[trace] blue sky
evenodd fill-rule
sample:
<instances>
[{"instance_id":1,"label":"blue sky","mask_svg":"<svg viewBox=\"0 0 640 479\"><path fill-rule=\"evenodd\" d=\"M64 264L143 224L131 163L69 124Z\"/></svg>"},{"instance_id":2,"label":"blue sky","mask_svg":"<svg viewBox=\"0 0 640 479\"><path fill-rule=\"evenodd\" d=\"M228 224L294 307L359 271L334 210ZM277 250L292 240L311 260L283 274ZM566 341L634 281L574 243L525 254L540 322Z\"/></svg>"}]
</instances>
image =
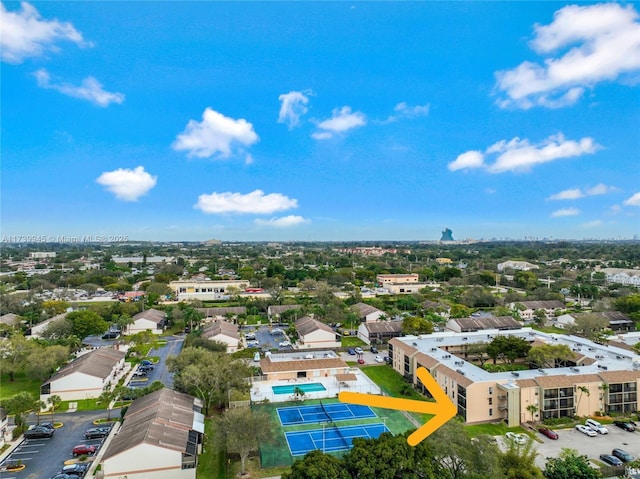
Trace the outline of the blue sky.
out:
<instances>
[{"instance_id":1,"label":"blue sky","mask_svg":"<svg viewBox=\"0 0 640 479\"><path fill-rule=\"evenodd\" d=\"M452 228L455 239L592 238L632 238L640 232L640 8L638 3L474 2L299 2L3 2L1 5L2 236L125 236L132 240L438 240L444 227Z\"/></svg>"}]
</instances>

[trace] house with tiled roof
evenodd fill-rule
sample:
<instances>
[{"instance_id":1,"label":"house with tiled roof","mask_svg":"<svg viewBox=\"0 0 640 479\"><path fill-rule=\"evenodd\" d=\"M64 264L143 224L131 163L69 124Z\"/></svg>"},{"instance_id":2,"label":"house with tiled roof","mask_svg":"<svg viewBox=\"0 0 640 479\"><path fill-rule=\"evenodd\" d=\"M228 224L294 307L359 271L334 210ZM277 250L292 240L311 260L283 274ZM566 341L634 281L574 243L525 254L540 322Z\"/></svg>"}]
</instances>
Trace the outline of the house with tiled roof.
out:
<instances>
[{"instance_id":1,"label":"house with tiled roof","mask_svg":"<svg viewBox=\"0 0 640 479\"><path fill-rule=\"evenodd\" d=\"M334 330L326 324L306 316L304 316L296 321L294 324L298 337L297 344L298 349L302 349L335 348L340 347L341 343L338 338Z\"/></svg>"},{"instance_id":2,"label":"house with tiled roof","mask_svg":"<svg viewBox=\"0 0 640 479\"><path fill-rule=\"evenodd\" d=\"M135 400L128 408L120 428L107 445L100 461L103 479L127 478L132 479L195 479L199 455L202 451L204 428L204 418L201 401L189 395L168 389L162 389Z\"/></svg>"},{"instance_id":3,"label":"house with tiled roof","mask_svg":"<svg viewBox=\"0 0 640 479\"><path fill-rule=\"evenodd\" d=\"M159 335L163 333L166 320L166 316L165 312L153 308L140 312L133 316L133 323L127 327L123 333L125 335L130 335L145 331L150 331L155 334Z\"/></svg>"},{"instance_id":4,"label":"house with tiled roof","mask_svg":"<svg viewBox=\"0 0 640 479\"><path fill-rule=\"evenodd\" d=\"M334 351L316 351L312 352L304 352L272 354L266 356L260 360L260 367L264 376L269 380L282 380L309 379L334 376L349 373L349 366Z\"/></svg>"},{"instance_id":5,"label":"house with tiled roof","mask_svg":"<svg viewBox=\"0 0 640 479\"><path fill-rule=\"evenodd\" d=\"M548 300L544 301L540 300L541 301L525 301L513 302L509 304L510 309L517 311L522 321L534 321L536 317L536 312L540 310L544 311L547 320L552 320L557 316L566 311L566 307L563 302L556 300Z\"/></svg>"},{"instance_id":6,"label":"house with tiled roof","mask_svg":"<svg viewBox=\"0 0 640 479\"><path fill-rule=\"evenodd\" d=\"M522 327L521 323L510 316L498 316L488 315L484 316L463 318L456 318L448 320L446 327L447 329L458 333L485 330L489 329L506 330L520 329Z\"/></svg>"},{"instance_id":7,"label":"house with tiled roof","mask_svg":"<svg viewBox=\"0 0 640 479\"><path fill-rule=\"evenodd\" d=\"M211 341L216 341L226 344L228 353L234 353L241 347L241 338L238 330L238 326L223 320L217 320L204 325L201 330L201 337L205 338Z\"/></svg>"},{"instance_id":8,"label":"house with tiled roof","mask_svg":"<svg viewBox=\"0 0 640 479\"><path fill-rule=\"evenodd\" d=\"M366 322L379 321L383 316L387 316L385 312L365 303L360 302L351 306L351 310L357 314L361 322Z\"/></svg>"},{"instance_id":9,"label":"house with tiled roof","mask_svg":"<svg viewBox=\"0 0 640 479\"><path fill-rule=\"evenodd\" d=\"M125 360L125 352L112 348L99 348L82 355L63 366L40 386L40 400L46 403L49 397L56 395L60 396L63 401L97 398L104 391L114 386L125 372L126 367Z\"/></svg>"},{"instance_id":10,"label":"house with tiled roof","mask_svg":"<svg viewBox=\"0 0 640 479\"><path fill-rule=\"evenodd\" d=\"M392 338L402 336L402 323L398 321L378 321L374 322L364 322L360 324L357 331L357 337L367 344L373 344L378 345L386 343Z\"/></svg>"}]
</instances>

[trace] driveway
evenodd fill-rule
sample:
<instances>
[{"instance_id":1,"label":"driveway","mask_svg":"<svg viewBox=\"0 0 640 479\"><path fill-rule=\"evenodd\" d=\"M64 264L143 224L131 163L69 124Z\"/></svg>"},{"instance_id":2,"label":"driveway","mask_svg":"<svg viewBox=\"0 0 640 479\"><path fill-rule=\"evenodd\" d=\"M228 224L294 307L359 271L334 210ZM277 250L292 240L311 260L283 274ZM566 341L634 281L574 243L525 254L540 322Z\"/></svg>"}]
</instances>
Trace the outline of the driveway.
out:
<instances>
[{"instance_id":1,"label":"driveway","mask_svg":"<svg viewBox=\"0 0 640 479\"><path fill-rule=\"evenodd\" d=\"M76 445L85 444L101 446L103 439L85 440L84 435L87 428L94 427L92 421L99 418L107 418L107 410L100 411L88 411L68 413L56 413L53 420L63 422L63 427L57 429L52 438L36 439L25 439L14 449L7 459L12 460L19 460L27 466L24 470L16 472L3 472L0 477L4 479L42 479L54 476L62 469L64 461L72 458L72 450ZM119 409L113 409L110 416L118 418L120 413ZM36 423L36 417L32 414L28 421L31 425ZM42 421L51 421L51 416L43 416Z\"/></svg>"},{"instance_id":2,"label":"driveway","mask_svg":"<svg viewBox=\"0 0 640 479\"><path fill-rule=\"evenodd\" d=\"M169 356L177 356L180 352L184 344L184 337L180 336L172 336L168 337L163 337L168 343L160 348L150 350L148 356L159 357L158 362L154 364L154 369L149 371L146 377L141 380L137 380L134 378L129 382L129 386L134 387L145 387L156 381L162 382L166 388L173 388L173 374L167 369L166 360Z\"/></svg>"}]
</instances>

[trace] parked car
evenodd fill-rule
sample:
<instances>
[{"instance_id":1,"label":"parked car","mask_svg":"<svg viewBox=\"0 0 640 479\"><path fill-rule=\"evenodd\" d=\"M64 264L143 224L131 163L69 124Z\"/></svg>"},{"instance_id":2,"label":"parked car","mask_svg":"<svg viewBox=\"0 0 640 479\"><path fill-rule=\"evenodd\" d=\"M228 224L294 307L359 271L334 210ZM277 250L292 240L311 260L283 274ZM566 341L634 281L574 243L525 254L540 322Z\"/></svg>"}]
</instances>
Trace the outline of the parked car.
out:
<instances>
[{"instance_id":1,"label":"parked car","mask_svg":"<svg viewBox=\"0 0 640 479\"><path fill-rule=\"evenodd\" d=\"M624 462L630 462L636 459L635 458L635 457L629 453L621 449L617 448L613 449L611 454L619 459Z\"/></svg>"},{"instance_id":2,"label":"parked car","mask_svg":"<svg viewBox=\"0 0 640 479\"><path fill-rule=\"evenodd\" d=\"M260 346L260 345L259 341L251 341L247 342L247 347L250 348L256 348Z\"/></svg>"},{"instance_id":3,"label":"parked car","mask_svg":"<svg viewBox=\"0 0 640 479\"><path fill-rule=\"evenodd\" d=\"M632 422L628 421L623 421L617 420L613 422L614 425L626 431L631 432L635 431L635 426Z\"/></svg>"},{"instance_id":4,"label":"parked car","mask_svg":"<svg viewBox=\"0 0 640 479\"><path fill-rule=\"evenodd\" d=\"M594 430L587 426L580 424L579 424L574 427L578 430L578 431L590 437L594 437L598 435L598 433Z\"/></svg>"},{"instance_id":5,"label":"parked car","mask_svg":"<svg viewBox=\"0 0 640 479\"><path fill-rule=\"evenodd\" d=\"M49 438L53 436L55 430L41 425L33 425L35 426L30 426L28 430L24 432L24 437L28 439L41 438Z\"/></svg>"},{"instance_id":6,"label":"parked car","mask_svg":"<svg viewBox=\"0 0 640 479\"><path fill-rule=\"evenodd\" d=\"M142 365L152 366L153 364L153 362L149 360L144 359L142 360L141 360L139 364Z\"/></svg>"},{"instance_id":7,"label":"parked car","mask_svg":"<svg viewBox=\"0 0 640 479\"><path fill-rule=\"evenodd\" d=\"M38 425L41 427L46 428L52 430L54 430L55 429L53 423L51 422L43 422Z\"/></svg>"},{"instance_id":8,"label":"parked car","mask_svg":"<svg viewBox=\"0 0 640 479\"><path fill-rule=\"evenodd\" d=\"M154 369L154 366L150 365L139 365L138 368L139 371L142 371L147 372Z\"/></svg>"},{"instance_id":9,"label":"parked car","mask_svg":"<svg viewBox=\"0 0 640 479\"><path fill-rule=\"evenodd\" d=\"M147 371L141 370L137 370L133 373L132 377L135 378L142 377L146 377L147 375Z\"/></svg>"},{"instance_id":10,"label":"parked car","mask_svg":"<svg viewBox=\"0 0 640 479\"><path fill-rule=\"evenodd\" d=\"M355 350L356 354L363 354L364 352L361 347L356 347Z\"/></svg>"},{"instance_id":11,"label":"parked car","mask_svg":"<svg viewBox=\"0 0 640 479\"><path fill-rule=\"evenodd\" d=\"M253 333L246 333L245 336L246 339L249 340L255 340L256 338L255 334Z\"/></svg>"},{"instance_id":12,"label":"parked car","mask_svg":"<svg viewBox=\"0 0 640 479\"><path fill-rule=\"evenodd\" d=\"M356 361L360 364L365 364L365 362L363 358L360 358Z\"/></svg>"},{"instance_id":13,"label":"parked car","mask_svg":"<svg viewBox=\"0 0 640 479\"><path fill-rule=\"evenodd\" d=\"M371 346L370 348L370 352L374 353L375 354L379 353L378 352L378 350L375 346Z\"/></svg>"},{"instance_id":14,"label":"parked car","mask_svg":"<svg viewBox=\"0 0 640 479\"><path fill-rule=\"evenodd\" d=\"M56 474L56 475L51 477L50 479L76 479L76 478L67 474L61 473L60 474Z\"/></svg>"},{"instance_id":15,"label":"parked car","mask_svg":"<svg viewBox=\"0 0 640 479\"><path fill-rule=\"evenodd\" d=\"M585 425L600 434L608 434L608 431L609 432L607 428L597 421L592 419L588 419L585 421Z\"/></svg>"},{"instance_id":16,"label":"parked car","mask_svg":"<svg viewBox=\"0 0 640 479\"><path fill-rule=\"evenodd\" d=\"M107 331L102 337L102 339L108 340L111 339L117 339L120 335L121 334L117 331Z\"/></svg>"},{"instance_id":17,"label":"parked car","mask_svg":"<svg viewBox=\"0 0 640 479\"><path fill-rule=\"evenodd\" d=\"M279 345L281 347L286 347L291 346L291 342L287 340L280 342Z\"/></svg>"},{"instance_id":18,"label":"parked car","mask_svg":"<svg viewBox=\"0 0 640 479\"><path fill-rule=\"evenodd\" d=\"M379 355L375 356L375 362L379 363L383 363L384 362L383 358Z\"/></svg>"},{"instance_id":19,"label":"parked car","mask_svg":"<svg viewBox=\"0 0 640 479\"><path fill-rule=\"evenodd\" d=\"M612 466L622 466L623 462L615 456L607 454L602 454L599 456L602 461Z\"/></svg>"},{"instance_id":20,"label":"parked car","mask_svg":"<svg viewBox=\"0 0 640 479\"><path fill-rule=\"evenodd\" d=\"M351 355L356 355L356 353L355 349L351 348L348 349L348 354Z\"/></svg>"},{"instance_id":21,"label":"parked car","mask_svg":"<svg viewBox=\"0 0 640 479\"><path fill-rule=\"evenodd\" d=\"M278 328L274 328L271 332L272 336L273 335L283 334L283 330Z\"/></svg>"},{"instance_id":22,"label":"parked car","mask_svg":"<svg viewBox=\"0 0 640 479\"><path fill-rule=\"evenodd\" d=\"M110 431L110 427L94 427L96 428L91 428L86 430L85 434L85 438L88 439L103 438L109 435Z\"/></svg>"},{"instance_id":23,"label":"parked car","mask_svg":"<svg viewBox=\"0 0 640 479\"><path fill-rule=\"evenodd\" d=\"M88 455L93 455L97 450L97 446L95 445L90 445L82 444L74 447L72 451L73 456Z\"/></svg>"},{"instance_id":24,"label":"parked car","mask_svg":"<svg viewBox=\"0 0 640 479\"><path fill-rule=\"evenodd\" d=\"M387 364L391 364L392 361L390 357L388 356L386 356L383 358L384 360Z\"/></svg>"},{"instance_id":25,"label":"parked car","mask_svg":"<svg viewBox=\"0 0 640 479\"><path fill-rule=\"evenodd\" d=\"M515 444L522 445L526 444L528 439L526 435L522 434L517 434L513 432L507 432L505 435L506 439L515 443Z\"/></svg>"},{"instance_id":26,"label":"parked car","mask_svg":"<svg viewBox=\"0 0 640 479\"><path fill-rule=\"evenodd\" d=\"M539 432L549 438L555 440L559 438L558 434L554 431L548 428L544 427L541 427L537 429Z\"/></svg>"},{"instance_id":27,"label":"parked car","mask_svg":"<svg viewBox=\"0 0 640 479\"><path fill-rule=\"evenodd\" d=\"M90 463L73 463L75 464L65 465L60 473L62 474L66 474L74 478L83 478L89 468Z\"/></svg>"}]
</instances>

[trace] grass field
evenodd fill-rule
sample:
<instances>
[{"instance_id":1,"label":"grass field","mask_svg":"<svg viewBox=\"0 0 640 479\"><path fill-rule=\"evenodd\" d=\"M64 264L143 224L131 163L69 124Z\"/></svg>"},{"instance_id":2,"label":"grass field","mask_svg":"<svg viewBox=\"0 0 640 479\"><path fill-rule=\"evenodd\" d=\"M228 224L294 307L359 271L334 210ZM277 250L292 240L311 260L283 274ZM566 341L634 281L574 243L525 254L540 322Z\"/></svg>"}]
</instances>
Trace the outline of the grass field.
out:
<instances>
[{"instance_id":1,"label":"grass field","mask_svg":"<svg viewBox=\"0 0 640 479\"><path fill-rule=\"evenodd\" d=\"M367 345L361 339L355 336L343 336L341 342L342 347L354 347L358 346L362 347Z\"/></svg>"},{"instance_id":2,"label":"grass field","mask_svg":"<svg viewBox=\"0 0 640 479\"><path fill-rule=\"evenodd\" d=\"M39 380L26 377L25 373L15 374L15 380L10 382L8 374L2 374L0 377L0 400L9 398L20 392L25 391L30 393L34 398L38 398L40 393L40 387L42 382Z\"/></svg>"}]
</instances>

